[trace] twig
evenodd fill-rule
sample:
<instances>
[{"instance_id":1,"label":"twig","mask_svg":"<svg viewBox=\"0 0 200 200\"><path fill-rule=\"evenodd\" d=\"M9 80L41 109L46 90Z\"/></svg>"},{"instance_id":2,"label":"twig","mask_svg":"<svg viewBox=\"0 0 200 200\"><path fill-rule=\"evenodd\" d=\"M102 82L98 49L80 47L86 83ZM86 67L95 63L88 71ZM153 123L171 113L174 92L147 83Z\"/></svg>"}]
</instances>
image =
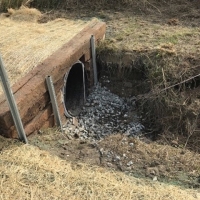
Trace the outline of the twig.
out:
<instances>
[{"instance_id":1,"label":"twig","mask_svg":"<svg viewBox=\"0 0 200 200\"><path fill-rule=\"evenodd\" d=\"M145 98L150 97L155 95L159 95L158 94L167 90L174 87L184 83L195 78L199 77L200 75L199 73L198 75L196 75L185 80L178 83L165 88L161 90L155 92L153 91L154 92L149 93L146 95L141 95L142 98L144 98L147 97ZM140 97L140 95L138 95L139 97ZM137 98L139 99L141 98L139 98Z\"/></svg>"},{"instance_id":2,"label":"twig","mask_svg":"<svg viewBox=\"0 0 200 200\"><path fill-rule=\"evenodd\" d=\"M166 84L166 80L163 68L162 69L163 79L165 87L165 89L167 85Z\"/></svg>"},{"instance_id":3,"label":"twig","mask_svg":"<svg viewBox=\"0 0 200 200\"><path fill-rule=\"evenodd\" d=\"M23 2L23 6L29 6L27 5L35 0L27 0L24 4Z\"/></svg>"},{"instance_id":4,"label":"twig","mask_svg":"<svg viewBox=\"0 0 200 200\"><path fill-rule=\"evenodd\" d=\"M154 8L161 14L161 11L155 6L148 1L145 1Z\"/></svg>"},{"instance_id":5,"label":"twig","mask_svg":"<svg viewBox=\"0 0 200 200\"><path fill-rule=\"evenodd\" d=\"M192 125L189 123L188 122L189 126L188 129L190 129L189 132L189 134L187 138L186 142L184 146L185 149L187 145L190 137L192 136L195 131L196 126L194 126L198 123L197 122L199 115L197 115L195 120L193 124Z\"/></svg>"},{"instance_id":6,"label":"twig","mask_svg":"<svg viewBox=\"0 0 200 200\"><path fill-rule=\"evenodd\" d=\"M178 83L165 88L164 89L159 91L160 92L162 92L168 89L172 88L176 86L184 83L195 78L199 77L200 75L199 73L198 75L196 75L185 80Z\"/></svg>"}]
</instances>

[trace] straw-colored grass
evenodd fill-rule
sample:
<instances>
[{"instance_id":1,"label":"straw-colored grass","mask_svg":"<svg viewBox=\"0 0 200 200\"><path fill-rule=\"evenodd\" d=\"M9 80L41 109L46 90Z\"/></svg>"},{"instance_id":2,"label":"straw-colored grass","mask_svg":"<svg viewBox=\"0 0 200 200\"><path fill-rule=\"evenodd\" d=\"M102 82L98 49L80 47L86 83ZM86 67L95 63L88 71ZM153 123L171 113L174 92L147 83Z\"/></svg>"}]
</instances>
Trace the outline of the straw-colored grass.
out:
<instances>
[{"instance_id":1,"label":"straw-colored grass","mask_svg":"<svg viewBox=\"0 0 200 200\"><path fill-rule=\"evenodd\" d=\"M25 75L27 72L31 70L67 42L87 25L87 21L77 20L56 19L56 20L41 24L37 23L37 19L42 15L38 10L34 9L30 9L23 7L18 10L8 9L10 17L5 17L3 14L0 18L0 52L2 56L11 84L15 83L18 79Z\"/></svg>"},{"instance_id":2,"label":"straw-colored grass","mask_svg":"<svg viewBox=\"0 0 200 200\"><path fill-rule=\"evenodd\" d=\"M40 199L71 199L69 200L78 199L90 199L92 200L97 199L101 200L112 199L122 199L126 200L130 199L139 200L139 199L146 200L156 200L161 199L165 200L169 199L184 200L195 200L200 199L198 191L192 190L184 190L178 187L164 184L131 177L119 172L109 171L105 169L97 167L93 167L82 164L73 165L68 162L39 149L36 147L29 145L21 145L19 143L9 146L0 153L0 199L5 200L16 199L20 200L29 199L39 200Z\"/></svg>"},{"instance_id":3,"label":"straw-colored grass","mask_svg":"<svg viewBox=\"0 0 200 200\"><path fill-rule=\"evenodd\" d=\"M9 17L14 20L23 21L36 22L38 22L36 21L40 19L41 16L42 18L42 13L38 10L34 8L31 8L31 9L24 6L21 6L21 8L17 10L10 8L8 9L8 13L2 15L4 15L11 16Z\"/></svg>"}]
</instances>

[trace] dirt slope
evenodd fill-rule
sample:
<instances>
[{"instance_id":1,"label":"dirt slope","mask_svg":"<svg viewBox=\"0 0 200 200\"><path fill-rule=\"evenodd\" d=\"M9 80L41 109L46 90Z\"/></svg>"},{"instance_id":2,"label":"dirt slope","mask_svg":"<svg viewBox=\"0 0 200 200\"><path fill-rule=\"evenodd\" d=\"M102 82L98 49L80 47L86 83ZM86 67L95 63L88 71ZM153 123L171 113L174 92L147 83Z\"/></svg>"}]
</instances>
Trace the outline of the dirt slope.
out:
<instances>
[{"instance_id":1,"label":"dirt slope","mask_svg":"<svg viewBox=\"0 0 200 200\"><path fill-rule=\"evenodd\" d=\"M13 199L93 199L139 199L149 200L166 199L175 199L179 200L186 199L194 200L199 199L199 193L194 190L184 190L178 187L151 181L131 177L120 172L117 172L94 166L90 166L83 164L75 163L77 164L71 164L69 160L63 160L56 156L52 155L48 152L40 149L34 146L21 144L18 142L9 141L0 137L1 141L8 146L1 151L0 156L0 165L1 185L0 189L1 195L1 199L6 200Z\"/></svg>"}]
</instances>

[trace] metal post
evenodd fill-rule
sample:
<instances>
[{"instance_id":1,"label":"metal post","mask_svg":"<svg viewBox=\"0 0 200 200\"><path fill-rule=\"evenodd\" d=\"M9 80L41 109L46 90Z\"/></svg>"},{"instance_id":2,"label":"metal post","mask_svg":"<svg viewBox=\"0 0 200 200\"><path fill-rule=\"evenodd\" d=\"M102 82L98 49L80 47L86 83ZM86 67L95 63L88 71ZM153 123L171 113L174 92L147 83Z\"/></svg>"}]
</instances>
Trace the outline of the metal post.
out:
<instances>
[{"instance_id":1,"label":"metal post","mask_svg":"<svg viewBox=\"0 0 200 200\"><path fill-rule=\"evenodd\" d=\"M91 48L92 58L92 62L94 77L94 85L97 85L98 81L97 74L97 70L96 59L96 55L95 40L95 36L93 35L91 35Z\"/></svg>"},{"instance_id":2,"label":"metal post","mask_svg":"<svg viewBox=\"0 0 200 200\"><path fill-rule=\"evenodd\" d=\"M8 102L11 112L16 128L18 133L19 139L25 143L28 143L25 132L23 126L18 109L15 101L13 93L11 89L10 85L6 72L1 55L0 56L0 74L2 86Z\"/></svg>"},{"instance_id":3,"label":"metal post","mask_svg":"<svg viewBox=\"0 0 200 200\"><path fill-rule=\"evenodd\" d=\"M51 101L54 115L57 126L59 126L61 130L62 132L63 130L62 124L59 112L56 98L55 91L53 83L51 76L47 76L46 79L48 89L50 96Z\"/></svg>"},{"instance_id":4,"label":"metal post","mask_svg":"<svg viewBox=\"0 0 200 200\"><path fill-rule=\"evenodd\" d=\"M83 85L84 99L84 103L83 101L84 105L86 101L86 94L85 81L85 70L84 65L85 64L81 63L82 65L83 79Z\"/></svg>"}]
</instances>

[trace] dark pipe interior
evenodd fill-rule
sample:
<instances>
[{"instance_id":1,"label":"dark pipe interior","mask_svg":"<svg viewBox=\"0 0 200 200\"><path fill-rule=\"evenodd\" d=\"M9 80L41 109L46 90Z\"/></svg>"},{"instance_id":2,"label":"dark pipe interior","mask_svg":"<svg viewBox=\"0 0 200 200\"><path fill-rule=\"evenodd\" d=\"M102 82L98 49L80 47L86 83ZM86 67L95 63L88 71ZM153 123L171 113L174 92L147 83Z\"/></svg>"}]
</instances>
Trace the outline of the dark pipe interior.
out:
<instances>
[{"instance_id":1,"label":"dark pipe interior","mask_svg":"<svg viewBox=\"0 0 200 200\"><path fill-rule=\"evenodd\" d=\"M75 63L70 70L67 77L66 84L64 87L64 102L65 108L68 114L69 114L72 116L77 116L80 112L84 103L84 92L85 94L84 87L84 83L88 80L83 80L83 73L85 73L83 68L83 64L81 63ZM85 84L85 89L87 89L87 84Z\"/></svg>"}]
</instances>

